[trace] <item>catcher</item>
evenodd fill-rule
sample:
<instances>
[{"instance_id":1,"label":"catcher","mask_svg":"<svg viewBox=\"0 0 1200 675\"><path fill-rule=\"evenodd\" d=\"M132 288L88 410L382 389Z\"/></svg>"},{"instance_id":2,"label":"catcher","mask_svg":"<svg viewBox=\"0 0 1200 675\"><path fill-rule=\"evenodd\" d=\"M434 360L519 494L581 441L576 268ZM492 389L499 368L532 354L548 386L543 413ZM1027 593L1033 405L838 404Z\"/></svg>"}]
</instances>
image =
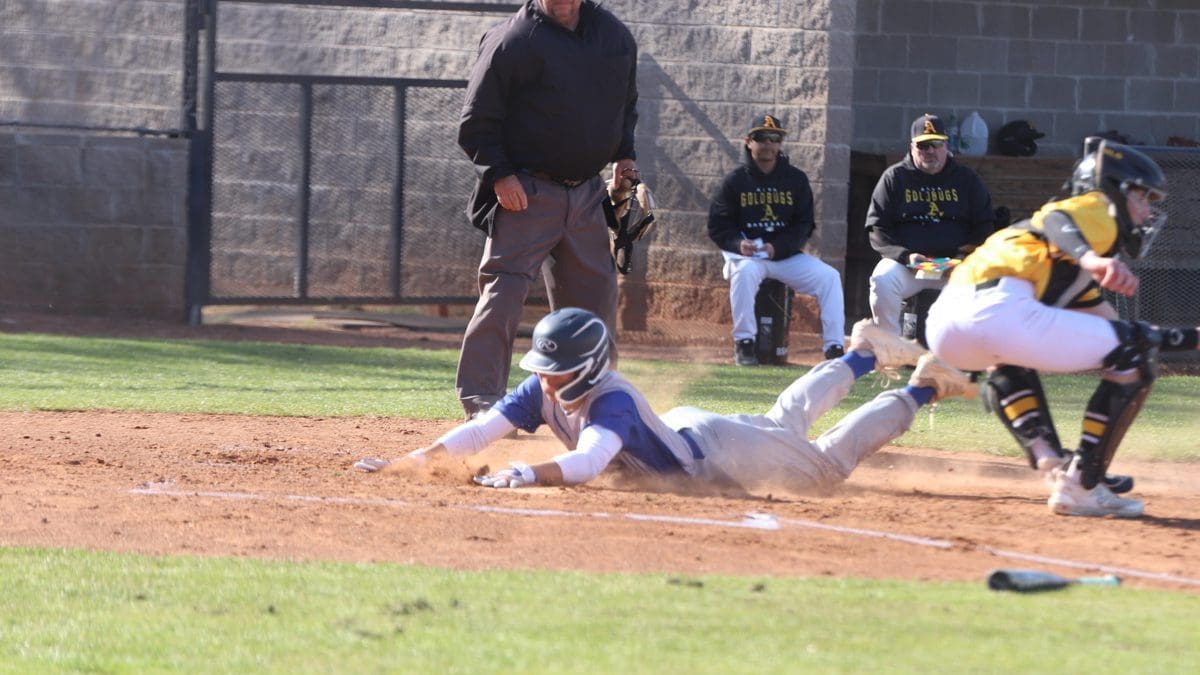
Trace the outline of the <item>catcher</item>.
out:
<instances>
[{"instance_id":1,"label":"catcher","mask_svg":"<svg viewBox=\"0 0 1200 675\"><path fill-rule=\"evenodd\" d=\"M596 477L613 461L634 472L707 481L749 491L762 484L801 489L840 483L865 458L909 428L919 407L936 399L975 393L966 375L943 364L915 343L899 339L865 320L854 327L848 355L819 364L788 387L767 414L723 416L689 407L676 408L659 418L636 387L608 366L608 336L604 323L590 311L566 307L549 313L534 327L533 346L519 364L532 374L484 415L454 428L430 445L393 462L367 458L354 465L368 471L395 469L444 453L459 457L474 454L518 427L531 432L546 423L568 450L541 465L511 462L511 468L475 478L480 485L497 488L583 483ZM877 368L890 368L917 364L906 388L884 391L813 441L806 438L809 427L848 393L856 379Z\"/></svg>"},{"instance_id":2,"label":"catcher","mask_svg":"<svg viewBox=\"0 0 1200 675\"><path fill-rule=\"evenodd\" d=\"M1166 197L1166 178L1158 165L1143 153L1125 145L1090 137L1069 181L1071 197L1045 204L1033 217L995 233L957 267L928 315L927 336L931 350L946 362L965 370L990 371L983 389L984 400L1024 449L1032 467L1045 471L1053 489L1048 504L1052 512L1062 515L1140 517L1144 502L1114 494L1132 489L1131 478L1105 475L1116 450L1146 398L1155 378L1159 350L1197 350L1197 328L1162 328L1142 322L1122 321L1099 289L1132 297L1139 280L1119 257L1121 249L1134 259L1145 254L1166 220L1156 206ZM1086 407L1082 436L1073 454L1065 453L1057 436L1037 371L1075 372L1102 368L1102 379Z\"/></svg>"}]
</instances>

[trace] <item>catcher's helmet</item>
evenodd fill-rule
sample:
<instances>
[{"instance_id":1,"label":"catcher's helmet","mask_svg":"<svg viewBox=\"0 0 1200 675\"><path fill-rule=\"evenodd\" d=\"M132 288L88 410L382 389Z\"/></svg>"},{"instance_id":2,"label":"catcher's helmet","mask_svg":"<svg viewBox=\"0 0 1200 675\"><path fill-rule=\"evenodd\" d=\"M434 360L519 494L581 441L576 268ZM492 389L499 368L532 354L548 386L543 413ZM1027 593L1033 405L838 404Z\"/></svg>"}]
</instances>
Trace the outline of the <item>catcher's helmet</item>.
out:
<instances>
[{"instance_id":1,"label":"catcher's helmet","mask_svg":"<svg viewBox=\"0 0 1200 675\"><path fill-rule=\"evenodd\" d=\"M577 308L560 308L549 313L538 322L534 329L532 338L533 346L520 361L520 367L530 372L554 375L576 373L575 377L565 386L558 389L556 398L563 403L571 404L583 397L596 385L609 369L609 334L604 322L591 312Z\"/></svg>"},{"instance_id":2,"label":"catcher's helmet","mask_svg":"<svg viewBox=\"0 0 1200 675\"><path fill-rule=\"evenodd\" d=\"M1134 225L1128 211L1127 194L1130 189L1139 188L1145 191L1148 199L1151 203L1161 202L1166 196L1166 178L1160 167L1144 153L1129 146L1096 137L1088 137L1084 143L1084 155L1075 165L1070 182L1071 195L1077 195L1095 191L1102 191L1112 203L1113 216L1119 224L1119 243L1132 258L1144 256L1165 222L1165 212L1152 207L1150 217L1143 223Z\"/></svg>"}]
</instances>

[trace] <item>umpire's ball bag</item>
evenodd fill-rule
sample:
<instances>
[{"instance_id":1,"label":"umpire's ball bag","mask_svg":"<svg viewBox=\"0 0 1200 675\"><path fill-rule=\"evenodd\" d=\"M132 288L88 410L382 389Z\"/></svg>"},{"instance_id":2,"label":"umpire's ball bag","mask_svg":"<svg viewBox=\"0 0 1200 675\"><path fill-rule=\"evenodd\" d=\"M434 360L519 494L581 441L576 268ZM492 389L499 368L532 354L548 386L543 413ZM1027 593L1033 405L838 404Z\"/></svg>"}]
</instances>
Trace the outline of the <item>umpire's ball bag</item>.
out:
<instances>
[{"instance_id":1,"label":"umpire's ball bag","mask_svg":"<svg viewBox=\"0 0 1200 675\"><path fill-rule=\"evenodd\" d=\"M755 310L757 329L756 351L759 364L785 364L787 359L789 330L793 293L787 285L774 279L766 279L761 284L755 299Z\"/></svg>"}]
</instances>

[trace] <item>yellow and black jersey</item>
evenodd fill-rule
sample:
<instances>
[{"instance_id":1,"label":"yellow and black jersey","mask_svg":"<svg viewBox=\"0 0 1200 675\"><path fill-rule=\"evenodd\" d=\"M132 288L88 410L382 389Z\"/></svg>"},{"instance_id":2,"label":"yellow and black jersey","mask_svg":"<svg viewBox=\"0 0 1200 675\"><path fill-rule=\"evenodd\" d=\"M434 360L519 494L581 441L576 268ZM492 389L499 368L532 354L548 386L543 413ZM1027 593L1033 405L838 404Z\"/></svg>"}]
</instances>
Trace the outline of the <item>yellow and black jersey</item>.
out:
<instances>
[{"instance_id":1,"label":"yellow and black jersey","mask_svg":"<svg viewBox=\"0 0 1200 675\"><path fill-rule=\"evenodd\" d=\"M978 286L1005 277L1021 278L1031 282L1035 288L1035 297L1044 304L1060 307L1088 307L1100 304L1103 300L1099 287L1087 272L1080 268L1077 261L1088 250L1104 256L1112 255L1117 245L1118 224L1109 212L1110 200L1100 192L1089 193L1046 204L1029 219L994 233L955 268L949 283Z\"/></svg>"}]
</instances>

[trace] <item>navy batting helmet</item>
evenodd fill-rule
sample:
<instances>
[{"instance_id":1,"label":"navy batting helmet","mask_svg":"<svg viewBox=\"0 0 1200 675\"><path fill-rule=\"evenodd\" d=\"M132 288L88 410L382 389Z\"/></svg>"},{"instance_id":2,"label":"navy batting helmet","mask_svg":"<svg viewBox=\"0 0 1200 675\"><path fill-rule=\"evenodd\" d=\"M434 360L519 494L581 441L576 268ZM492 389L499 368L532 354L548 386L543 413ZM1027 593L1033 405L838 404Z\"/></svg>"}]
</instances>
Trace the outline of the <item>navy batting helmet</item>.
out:
<instances>
[{"instance_id":1,"label":"navy batting helmet","mask_svg":"<svg viewBox=\"0 0 1200 675\"><path fill-rule=\"evenodd\" d=\"M1145 191L1149 202L1161 202L1166 196L1166 179L1162 170L1150 157L1130 146L1096 137L1090 137L1085 140L1083 157L1075 164L1070 183L1072 196L1094 191L1101 191L1108 197L1115 210L1114 216L1119 226L1119 239L1122 247L1133 259L1145 255L1165 222L1165 213L1156 208L1151 208L1151 216L1143 223L1134 225L1128 211L1127 194L1130 189L1139 188Z\"/></svg>"},{"instance_id":2,"label":"navy batting helmet","mask_svg":"<svg viewBox=\"0 0 1200 675\"><path fill-rule=\"evenodd\" d=\"M563 403L571 404L583 397L596 385L609 369L609 334L604 322L591 312L577 308L561 308L551 312L541 319L534 328L532 339L533 346L520 361L520 367L530 372L552 375L575 373L575 377L565 386L558 389L556 398Z\"/></svg>"}]
</instances>

